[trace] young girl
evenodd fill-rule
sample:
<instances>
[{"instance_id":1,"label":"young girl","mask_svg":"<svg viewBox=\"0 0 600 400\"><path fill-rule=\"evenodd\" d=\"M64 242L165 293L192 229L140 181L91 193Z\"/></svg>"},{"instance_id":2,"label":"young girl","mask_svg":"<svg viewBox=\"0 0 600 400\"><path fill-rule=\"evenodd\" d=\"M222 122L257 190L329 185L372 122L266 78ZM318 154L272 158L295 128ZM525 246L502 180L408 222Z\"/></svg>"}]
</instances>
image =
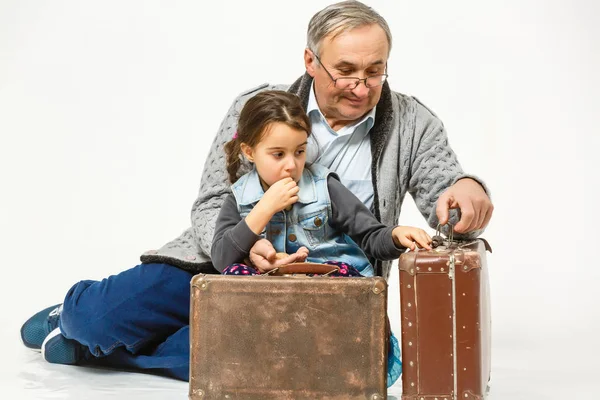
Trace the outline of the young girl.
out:
<instances>
[{"instance_id":1,"label":"young girl","mask_svg":"<svg viewBox=\"0 0 600 400\"><path fill-rule=\"evenodd\" d=\"M373 276L373 269L368 257L384 260L395 260L408 248L413 250L419 247L430 249L431 237L422 229L402 226L388 227L380 223L359 199L341 184L336 174L318 165L305 166L307 141L311 129L309 120L297 96L283 91L263 91L247 101L240 114L236 135L225 147L232 193L225 199L216 223L211 255L213 266L224 274L253 275L263 272L243 263L256 241L265 238L271 242L278 253L298 253L309 262L337 264L340 268L337 276ZM398 341L392 334L388 359L388 387L399 378L401 370ZM253 164L252 170L238 179L237 174L242 162L242 156Z\"/></svg>"}]
</instances>

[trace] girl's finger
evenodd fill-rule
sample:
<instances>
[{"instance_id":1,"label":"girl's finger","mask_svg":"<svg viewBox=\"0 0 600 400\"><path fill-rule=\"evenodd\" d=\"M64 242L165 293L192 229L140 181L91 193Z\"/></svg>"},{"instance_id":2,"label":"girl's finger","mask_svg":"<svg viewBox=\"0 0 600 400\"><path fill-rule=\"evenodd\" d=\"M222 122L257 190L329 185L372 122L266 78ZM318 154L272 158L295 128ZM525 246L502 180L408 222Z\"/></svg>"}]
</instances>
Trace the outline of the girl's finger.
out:
<instances>
[{"instance_id":1,"label":"girl's finger","mask_svg":"<svg viewBox=\"0 0 600 400\"><path fill-rule=\"evenodd\" d=\"M422 248L430 250L431 248L429 244L430 241L428 239L426 235L427 234L418 234L415 239L420 246Z\"/></svg>"},{"instance_id":2,"label":"girl's finger","mask_svg":"<svg viewBox=\"0 0 600 400\"><path fill-rule=\"evenodd\" d=\"M304 246L303 246L299 248L297 252L299 253L303 253L308 254L309 252L308 248Z\"/></svg>"},{"instance_id":3,"label":"girl's finger","mask_svg":"<svg viewBox=\"0 0 600 400\"><path fill-rule=\"evenodd\" d=\"M412 250L416 249L415 248L415 244L413 240L412 241L409 235L405 236L403 236L399 237L399 240L402 245L403 246Z\"/></svg>"}]
</instances>

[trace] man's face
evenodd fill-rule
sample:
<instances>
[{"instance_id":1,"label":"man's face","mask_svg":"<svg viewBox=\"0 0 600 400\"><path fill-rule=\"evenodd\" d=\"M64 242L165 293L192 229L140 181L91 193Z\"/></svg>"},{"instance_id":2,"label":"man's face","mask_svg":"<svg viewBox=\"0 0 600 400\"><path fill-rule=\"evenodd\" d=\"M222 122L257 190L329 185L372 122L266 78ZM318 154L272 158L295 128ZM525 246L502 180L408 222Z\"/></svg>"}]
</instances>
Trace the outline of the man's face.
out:
<instances>
[{"instance_id":1,"label":"man's face","mask_svg":"<svg viewBox=\"0 0 600 400\"><path fill-rule=\"evenodd\" d=\"M283 123L276 122L268 125L266 131L263 135L259 143L252 148L242 143L242 151L247 158L254 163L262 183L265 190L279 180L290 177L296 182L300 180L305 165L306 155L307 133L304 131L295 129Z\"/></svg>"},{"instance_id":2,"label":"man's face","mask_svg":"<svg viewBox=\"0 0 600 400\"><path fill-rule=\"evenodd\" d=\"M343 126L362 117L377 104L381 96L382 86L367 88L362 81L354 90L341 90L336 88L332 80L323 67L327 69L334 79L345 77L357 77L362 79L370 76L384 74L389 51L389 45L384 31L379 25L374 24L360 27L343 33L333 39L329 36L324 38L321 45L319 57L322 62L322 66L309 49L305 53L305 63L307 71L314 79L316 97L319 107L331 125Z\"/></svg>"}]
</instances>

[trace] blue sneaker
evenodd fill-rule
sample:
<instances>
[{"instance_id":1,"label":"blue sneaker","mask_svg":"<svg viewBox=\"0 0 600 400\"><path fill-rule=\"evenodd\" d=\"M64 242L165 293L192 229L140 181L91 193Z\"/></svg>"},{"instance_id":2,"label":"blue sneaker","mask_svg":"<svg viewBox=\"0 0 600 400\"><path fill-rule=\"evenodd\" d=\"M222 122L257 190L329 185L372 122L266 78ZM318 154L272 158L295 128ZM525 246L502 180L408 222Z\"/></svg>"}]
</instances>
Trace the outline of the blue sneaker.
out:
<instances>
[{"instance_id":1,"label":"blue sneaker","mask_svg":"<svg viewBox=\"0 0 600 400\"><path fill-rule=\"evenodd\" d=\"M86 348L78 342L74 340L65 338L57 326L45 339L42 344L41 349L42 356L47 362L51 363L73 365L85 359Z\"/></svg>"},{"instance_id":2,"label":"blue sneaker","mask_svg":"<svg viewBox=\"0 0 600 400\"><path fill-rule=\"evenodd\" d=\"M59 318L62 311L62 304L58 304L47 308L35 314L24 323L20 330L22 341L26 347L36 350L40 350L43 342L46 337L51 332L58 326Z\"/></svg>"}]
</instances>

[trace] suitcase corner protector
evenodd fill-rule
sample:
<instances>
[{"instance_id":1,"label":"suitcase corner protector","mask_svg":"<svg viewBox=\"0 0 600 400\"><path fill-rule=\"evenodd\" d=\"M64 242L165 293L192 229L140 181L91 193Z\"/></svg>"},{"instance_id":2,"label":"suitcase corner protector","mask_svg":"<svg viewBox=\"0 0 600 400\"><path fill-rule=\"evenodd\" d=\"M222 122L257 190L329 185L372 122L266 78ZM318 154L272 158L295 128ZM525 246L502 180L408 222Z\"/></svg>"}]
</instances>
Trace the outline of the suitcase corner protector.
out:
<instances>
[{"instance_id":1,"label":"suitcase corner protector","mask_svg":"<svg viewBox=\"0 0 600 400\"><path fill-rule=\"evenodd\" d=\"M381 294L381 293L385 292L387 286L385 282L381 280L377 280L373 285L371 289L372 292L377 295Z\"/></svg>"},{"instance_id":2,"label":"suitcase corner protector","mask_svg":"<svg viewBox=\"0 0 600 400\"><path fill-rule=\"evenodd\" d=\"M192 278L191 283L192 288L195 288L201 290L205 290L209 287L209 283L205 274L199 274L197 275L196 275Z\"/></svg>"}]
</instances>

